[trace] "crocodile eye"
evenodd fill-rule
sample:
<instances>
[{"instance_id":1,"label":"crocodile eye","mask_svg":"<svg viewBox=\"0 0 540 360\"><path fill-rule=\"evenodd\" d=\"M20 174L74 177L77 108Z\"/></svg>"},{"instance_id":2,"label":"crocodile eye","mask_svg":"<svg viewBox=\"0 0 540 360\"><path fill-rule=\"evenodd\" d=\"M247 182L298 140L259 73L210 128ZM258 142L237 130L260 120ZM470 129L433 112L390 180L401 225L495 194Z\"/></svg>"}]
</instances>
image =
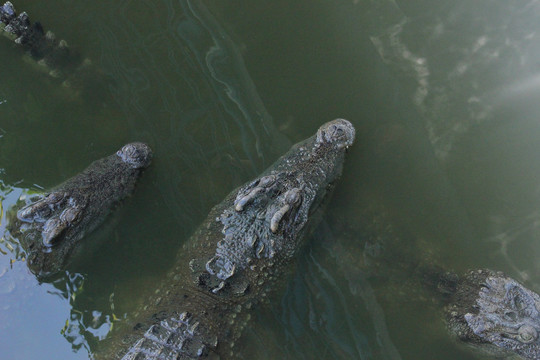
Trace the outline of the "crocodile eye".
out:
<instances>
[{"instance_id":1,"label":"crocodile eye","mask_svg":"<svg viewBox=\"0 0 540 360\"><path fill-rule=\"evenodd\" d=\"M522 325L518 330L518 340L523 343L530 343L536 340L538 336L537 332L535 328L529 325Z\"/></svg>"}]
</instances>

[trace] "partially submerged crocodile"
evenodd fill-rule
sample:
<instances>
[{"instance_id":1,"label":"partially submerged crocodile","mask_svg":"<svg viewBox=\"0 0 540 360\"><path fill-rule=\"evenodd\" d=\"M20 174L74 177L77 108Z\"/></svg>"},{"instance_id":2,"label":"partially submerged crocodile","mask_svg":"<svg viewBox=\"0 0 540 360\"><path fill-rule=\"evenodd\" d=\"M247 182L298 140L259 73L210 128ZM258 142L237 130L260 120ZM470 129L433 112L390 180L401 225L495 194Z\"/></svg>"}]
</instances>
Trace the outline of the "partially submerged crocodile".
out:
<instances>
[{"instance_id":1,"label":"partially submerged crocodile","mask_svg":"<svg viewBox=\"0 0 540 360\"><path fill-rule=\"evenodd\" d=\"M116 338L103 353L96 353L96 358L153 359L180 359L204 357L231 357L244 324L250 319L250 310L276 289L292 268L296 254L303 244L306 236L318 221L336 181L340 176L347 148L354 142L355 130L349 121L338 119L321 126L315 135L297 144L257 178L230 193L225 200L213 208L206 219L192 237L182 246L173 269L151 299L145 302L145 307L133 316L132 329L128 329L128 335L117 334Z\"/></svg>"},{"instance_id":2,"label":"partially submerged crocodile","mask_svg":"<svg viewBox=\"0 0 540 360\"><path fill-rule=\"evenodd\" d=\"M440 261L433 259L431 254L422 251L397 233L385 210L378 204L375 208L363 213L361 222L368 220L366 224L357 224L343 223L334 215L330 215L330 222L336 223L336 236L353 237L355 246L342 246L350 241L335 241L330 245L332 254L338 261L338 265L346 276L351 288L355 288L367 271L375 277L389 278L390 282L385 282L384 293L391 289L390 295L395 302L396 293L403 294L408 302L413 298L424 299L429 298L442 313L448 332L458 340L458 345L468 348L481 357L540 359L540 296L504 273L487 269L470 270L460 276L437 265ZM358 235L368 239L363 250L358 245ZM402 309L402 299L398 299L397 306ZM402 250L399 245L407 243L407 247ZM363 269L364 264L370 266Z\"/></svg>"},{"instance_id":3,"label":"partially submerged crocodile","mask_svg":"<svg viewBox=\"0 0 540 360\"><path fill-rule=\"evenodd\" d=\"M30 59L37 63L39 67L55 78L64 77L68 74L74 72L80 68L89 65L89 59L83 60L79 54L71 49L65 40L58 40L53 32L49 31L45 32L40 22L32 23L26 12L17 13L12 3L8 1L4 5L0 6L0 33L20 46L28 53Z\"/></svg>"},{"instance_id":4,"label":"partially submerged crocodile","mask_svg":"<svg viewBox=\"0 0 540 360\"><path fill-rule=\"evenodd\" d=\"M62 84L51 89L57 89L62 97L69 100L84 100L87 104L91 100L93 109L101 109L106 98L101 91L110 80L101 68L94 66L92 60L79 52L76 48L69 46L67 41L58 37L50 30L45 30L42 24L38 21L32 22L26 12L18 12L10 1L0 6L0 35L11 41L15 48L21 49L23 53L22 60L36 71L46 74L52 83Z\"/></svg>"},{"instance_id":5,"label":"partially submerged crocodile","mask_svg":"<svg viewBox=\"0 0 540 360\"><path fill-rule=\"evenodd\" d=\"M539 358L537 335L539 330L537 313L538 295L525 288L520 284L505 275L488 270L471 271L461 278L455 277L450 304L446 308L447 319L451 329L465 342L492 349L494 354L501 355L501 347L529 359ZM1 20L4 26L0 25L6 35L29 51L33 59L40 63L53 76L58 74L56 63L62 63L69 51L65 41L56 41L51 33L45 35L39 23L30 24L27 14L23 13L16 16L13 6L7 2L0 10ZM238 283L231 280L239 277L237 274L247 263L224 260L222 252L228 254L229 248L235 245L225 240L223 244L217 246L216 256L203 266L196 261L192 263L192 269L202 275L196 276L190 273L191 279L205 283L200 285L220 294L233 292ZM180 328L174 328L172 317L164 318L164 322L151 326L144 338L140 339L137 346L132 348L126 358L135 357L138 351L145 357L166 358L167 351L174 353L173 347L168 347L155 341L160 334L170 332L169 341L184 339L181 331L189 325L192 339L199 339L202 344L205 336L195 332L198 319L187 313L177 314L176 323ZM239 195L235 207L235 211L242 211L249 208L250 204L261 192L266 194L266 182L274 180L261 178L258 184L244 190L245 194ZM54 243L54 234L62 232L72 213L77 214L76 205L74 210L65 210L63 220L58 220L61 225L56 224L40 238L41 242L50 236L49 243ZM282 212L276 211L277 217L273 222L273 216L267 223L271 231L279 228L279 220ZM55 195L40 200L52 210L56 205ZM188 338L185 342L185 351L182 356L196 347ZM172 305L172 301L163 299L160 291L154 300L160 304L164 302L168 305ZM236 336L226 335L222 337L216 335L216 339L232 339ZM164 313L155 312L154 319L161 319ZM237 331L237 324L226 328L232 332ZM199 234L194 236L202 238L205 233L202 226ZM260 254L265 254L267 250L264 242ZM210 345L200 353L214 350ZM146 327L141 325L137 329L139 333ZM197 240L191 240L189 244L193 247L199 246L192 243ZM43 218L37 218L36 223L44 222ZM229 319L235 319L234 314L229 314ZM187 303L186 310L194 305ZM297 196L291 192L292 201ZM179 276L174 271L170 277ZM225 219L220 222L226 227ZM251 289L253 285L248 285L246 289ZM160 351L164 352L160 355L156 354ZM53 252L60 255L61 251ZM222 343L219 351L224 348ZM209 219L205 224L211 224ZM155 355L149 355L153 350ZM178 293L176 298L182 297Z\"/></svg>"},{"instance_id":6,"label":"partially submerged crocodile","mask_svg":"<svg viewBox=\"0 0 540 360\"><path fill-rule=\"evenodd\" d=\"M456 289L452 293L450 302L445 308L446 319L449 329L462 341L494 357L508 357L517 354L526 359L540 359L540 340L538 336L540 332L540 296L505 274L489 270L472 270L456 281Z\"/></svg>"},{"instance_id":7,"label":"partially submerged crocodile","mask_svg":"<svg viewBox=\"0 0 540 360\"><path fill-rule=\"evenodd\" d=\"M114 205L131 193L143 169L149 166L152 158L152 150L144 143L135 142L124 145L117 153L95 161L84 170L61 184L42 194L28 198L17 207L10 210L9 230L12 236L17 238L26 252L28 268L38 276L45 276L64 268L81 239L101 224Z\"/></svg>"}]
</instances>

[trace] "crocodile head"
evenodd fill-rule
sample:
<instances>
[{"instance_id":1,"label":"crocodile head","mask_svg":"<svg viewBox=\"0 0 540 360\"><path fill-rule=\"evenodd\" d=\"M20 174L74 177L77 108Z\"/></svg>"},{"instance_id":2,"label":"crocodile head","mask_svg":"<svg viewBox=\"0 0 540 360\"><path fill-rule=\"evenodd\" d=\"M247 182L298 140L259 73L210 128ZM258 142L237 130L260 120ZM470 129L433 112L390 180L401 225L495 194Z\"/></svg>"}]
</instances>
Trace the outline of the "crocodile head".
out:
<instances>
[{"instance_id":1,"label":"crocodile head","mask_svg":"<svg viewBox=\"0 0 540 360\"><path fill-rule=\"evenodd\" d=\"M489 352L498 355L517 354L527 359L540 359L540 311L540 296L504 274L487 270L472 271L467 276L465 282L470 284L460 288L462 293L458 292L457 302L462 302L458 306L454 305L450 323L458 324L456 328L460 329L458 334L461 339L470 344L476 345Z\"/></svg>"},{"instance_id":2,"label":"crocodile head","mask_svg":"<svg viewBox=\"0 0 540 360\"><path fill-rule=\"evenodd\" d=\"M309 215L317 209L332 187L336 179L340 176L346 150L354 142L355 134L355 129L349 121L342 119L336 119L321 126L315 135L295 145L259 178L239 190L235 202L235 211L242 212L247 204L252 203L251 211L264 212L271 232L275 234L279 231L292 233L300 231L307 222Z\"/></svg>"},{"instance_id":3,"label":"crocodile head","mask_svg":"<svg viewBox=\"0 0 540 360\"><path fill-rule=\"evenodd\" d=\"M321 126L315 135L295 145L259 177L236 190L232 194L232 204L226 201L217 220L223 224L222 236L217 245L215 255L207 261L205 268L213 280L206 281L214 293L221 291L221 289L234 287L228 281L234 274L251 267L258 261L269 262L275 257L281 262L293 258L300 246L307 230L317 223L316 219L320 218L322 205L326 200L341 172L347 148L353 143L355 136L355 129L349 121L342 119L336 119Z\"/></svg>"},{"instance_id":4,"label":"crocodile head","mask_svg":"<svg viewBox=\"0 0 540 360\"><path fill-rule=\"evenodd\" d=\"M16 217L10 226L10 233L18 239L26 252L28 265L31 271L39 276L49 275L63 268L69 260L74 249L82 238L102 222L108 213L116 203L131 193L142 170L150 164L152 157L152 152L146 144L136 142L125 145L117 153L94 162L85 170L44 194L27 199L21 208L16 213Z\"/></svg>"}]
</instances>

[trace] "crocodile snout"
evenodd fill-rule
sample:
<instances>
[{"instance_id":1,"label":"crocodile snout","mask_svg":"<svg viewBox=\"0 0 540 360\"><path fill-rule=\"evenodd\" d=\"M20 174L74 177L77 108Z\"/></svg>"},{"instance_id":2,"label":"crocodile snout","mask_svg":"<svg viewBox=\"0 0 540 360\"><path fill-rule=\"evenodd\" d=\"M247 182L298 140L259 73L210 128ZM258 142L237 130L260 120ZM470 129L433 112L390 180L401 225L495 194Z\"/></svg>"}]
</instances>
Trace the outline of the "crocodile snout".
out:
<instances>
[{"instance_id":1,"label":"crocodile snout","mask_svg":"<svg viewBox=\"0 0 540 360\"><path fill-rule=\"evenodd\" d=\"M124 145L116 154L122 159L122 161L128 164L133 168L137 169L141 168L145 168L149 166L151 162L153 154L149 146L144 143L140 142L135 142Z\"/></svg>"},{"instance_id":2,"label":"crocodile snout","mask_svg":"<svg viewBox=\"0 0 540 360\"><path fill-rule=\"evenodd\" d=\"M335 144L338 148L342 148L350 146L353 144L355 137L355 131L354 127L348 120L342 119L336 119L322 125L319 129L317 133L317 143L322 144L326 143L329 144Z\"/></svg>"}]
</instances>

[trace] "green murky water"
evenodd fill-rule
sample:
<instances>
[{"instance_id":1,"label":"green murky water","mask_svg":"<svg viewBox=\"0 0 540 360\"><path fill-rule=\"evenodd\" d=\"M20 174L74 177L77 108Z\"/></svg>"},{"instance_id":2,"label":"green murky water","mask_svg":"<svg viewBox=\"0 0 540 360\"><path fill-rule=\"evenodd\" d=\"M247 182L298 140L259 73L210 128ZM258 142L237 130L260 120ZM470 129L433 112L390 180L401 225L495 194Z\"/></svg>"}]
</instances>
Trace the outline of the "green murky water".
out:
<instances>
[{"instance_id":1,"label":"green murky water","mask_svg":"<svg viewBox=\"0 0 540 360\"><path fill-rule=\"evenodd\" d=\"M434 262L454 271L483 267L505 271L536 291L540 290L540 162L537 155L540 151L540 65L539 1L407 1L213 1L91 1L19 1L13 4L89 58L105 80L87 85L81 94L73 94L22 60L22 52L6 39L0 39L0 358L5 359L85 359L136 307L142 293L151 288L170 267L177 249L203 219L210 208L235 187L259 173L292 144L312 134L324 122L337 117L348 118L357 128L357 143L351 149L345 171L326 218L302 256L285 293L272 300L270 308L258 310L239 347L246 358L343 359L476 359L475 355L458 346L446 332L437 303L404 270L411 263ZM51 283L40 283L27 271L23 252L5 230L6 212L21 195L60 183L96 160L135 140L148 142L154 150L155 162L145 174L137 190L92 238L106 237L103 246L91 250Z\"/></svg>"}]
</instances>

